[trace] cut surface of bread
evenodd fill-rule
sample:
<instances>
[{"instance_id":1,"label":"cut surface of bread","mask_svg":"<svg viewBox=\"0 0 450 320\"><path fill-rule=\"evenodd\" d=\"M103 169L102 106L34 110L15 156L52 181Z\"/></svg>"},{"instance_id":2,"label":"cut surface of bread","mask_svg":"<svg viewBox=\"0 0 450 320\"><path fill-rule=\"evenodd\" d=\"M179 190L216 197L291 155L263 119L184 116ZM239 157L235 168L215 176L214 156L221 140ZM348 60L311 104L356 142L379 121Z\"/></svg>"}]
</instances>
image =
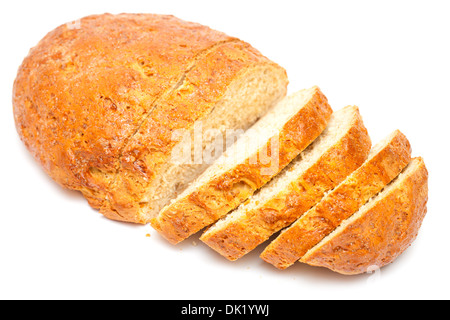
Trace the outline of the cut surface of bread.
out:
<instances>
[{"instance_id":1,"label":"cut surface of bread","mask_svg":"<svg viewBox=\"0 0 450 320\"><path fill-rule=\"evenodd\" d=\"M319 137L280 173L264 186L246 202L242 204L233 212L206 230L200 239L229 260L235 260L241 257L269 238L272 234L289 225L321 199L326 192L332 189L366 160L371 147L371 141L358 110L357 106L349 106L334 112L326 128Z\"/></svg>"},{"instance_id":2,"label":"cut surface of bread","mask_svg":"<svg viewBox=\"0 0 450 320\"><path fill-rule=\"evenodd\" d=\"M396 130L376 145L371 151L367 160L319 202L279 235L276 239L271 242L261 255L262 259L281 269L285 269L301 258L304 254L334 230L344 220L353 214L367 201L379 192L401 172L411 159L411 149L409 141L400 131Z\"/></svg>"},{"instance_id":3,"label":"cut surface of bread","mask_svg":"<svg viewBox=\"0 0 450 320\"><path fill-rule=\"evenodd\" d=\"M317 138L325 128L332 114L332 110L323 94L317 86L309 89L302 90L286 98L274 107L242 136L212 165L175 199L159 213L157 217L151 221L152 226L174 245L192 234L213 223L235 208L280 171L313 141Z\"/></svg>"},{"instance_id":4,"label":"cut surface of bread","mask_svg":"<svg viewBox=\"0 0 450 320\"><path fill-rule=\"evenodd\" d=\"M303 256L301 261L310 265L325 267L339 273L349 275L363 273L377 269L389 264L408 248L415 239L427 211L426 206L428 198L428 174L423 158L414 158L397 178L375 197L371 199L354 214Z\"/></svg>"},{"instance_id":5,"label":"cut surface of bread","mask_svg":"<svg viewBox=\"0 0 450 320\"><path fill-rule=\"evenodd\" d=\"M130 175L127 170L121 170L125 173L118 176L112 188L124 188L128 191L130 185L139 187L135 194L136 203L127 198L122 200L120 191L115 191L116 197L115 206L120 206L126 213L128 206L132 206L131 213L137 210L138 216L146 222L155 217L161 209L209 166L220 154L215 153L209 161L204 160L205 151L215 142L216 136L219 140L225 137L228 131L237 130L245 130L270 109L284 94L283 88L285 84L272 69L272 65L258 66L250 68L227 86L225 95L218 100L214 100L213 95L207 98L203 96L209 82L204 79L199 83L195 85L197 97L192 92L192 87L182 87L173 94L177 99L168 106L155 109L151 115L152 119L148 120L135 135L122 153L123 168L134 167L129 161L135 162L136 149L144 149L148 151L145 168L152 166L154 171L150 174L155 178L148 184L145 179L139 179L135 174ZM191 146L192 163L173 161L173 155L182 143L173 138L173 133L177 131L185 132L194 137L188 142ZM200 137L194 133L196 126L201 127ZM181 106L188 102L191 109L182 110ZM202 107L211 109L210 114L204 113ZM164 149L160 148L162 141L168 142ZM189 117L196 120L187 125ZM196 159L197 147L201 156ZM217 131L216 135L211 135L208 131ZM203 70L204 74L208 74L211 70ZM173 111L173 105L178 106ZM206 61L209 67L211 62ZM155 136L155 132L161 133Z\"/></svg>"},{"instance_id":6,"label":"cut surface of bread","mask_svg":"<svg viewBox=\"0 0 450 320\"><path fill-rule=\"evenodd\" d=\"M175 165L170 160L171 152L179 142L171 134L178 130L193 131L194 124L201 121L204 130L215 129L222 135L226 129L246 129L285 96L288 82L285 70L269 60L247 43L196 23L184 21L172 16L152 14L100 14L79 19L81 28L71 28L69 24L64 24L47 34L29 53L20 67L14 84L13 107L17 131L28 149L51 177L65 187L81 191L92 207L99 209L107 218L144 224L206 167L200 164ZM207 149L214 137L205 137L201 146Z\"/></svg>"}]
</instances>

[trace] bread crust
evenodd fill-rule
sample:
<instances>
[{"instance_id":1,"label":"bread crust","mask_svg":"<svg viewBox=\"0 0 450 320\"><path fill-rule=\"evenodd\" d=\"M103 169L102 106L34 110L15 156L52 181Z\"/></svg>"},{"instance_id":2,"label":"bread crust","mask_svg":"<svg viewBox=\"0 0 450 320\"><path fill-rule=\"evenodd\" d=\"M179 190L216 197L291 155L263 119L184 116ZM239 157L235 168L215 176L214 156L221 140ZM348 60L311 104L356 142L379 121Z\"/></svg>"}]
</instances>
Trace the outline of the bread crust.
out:
<instances>
[{"instance_id":1,"label":"bread crust","mask_svg":"<svg viewBox=\"0 0 450 320\"><path fill-rule=\"evenodd\" d=\"M270 167L271 163L252 162L249 157L242 163L238 164L224 174L215 177L199 187L195 192L189 194L164 208L156 218L151 221L152 226L172 244L176 244L205 227L213 223L235 208L243 201L247 199L256 190L269 181L276 173L269 175L262 174L262 168ZM314 140L324 129L331 115L332 110L328 103L327 99L316 86L312 99L295 115L286 123L278 134L279 138L279 161L278 172L282 169ZM269 142L259 150L271 150Z\"/></svg>"},{"instance_id":2,"label":"bread crust","mask_svg":"<svg viewBox=\"0 0 450 320\"><path fill-rule=\"evenodd\" d=\"M17 131L28 149L53 179L65 187L81 191L92 207L97 208L108 218L139 223L148 222L139 199L158 173L158 164L166 159L172 147L167 134L173 128L187 128L195 121L208 114L214 104L226 91L229 84L252 67L266 65L279 75L281 83L286 87L287 79L285 71L244 42L199 24L183 21L172 16L145 14L104 14L84 18L79 21L79 29L64 24L51 32L32 49L20 68L14 85L13 104ZM172 122L169 128L154 122ZM179 116L169 118L175 112L180 112Z\"/></svg>"},{"instance_id":3,"label":"bread crust","mask_svg":"<svg viewBox=\"0 0 450 320\"><path fill-rule=\"evenodd\" d=\"M409 141L398 129L391 136L382 149L372 156L346 179L327 195L315 206L308 211L270 243L261 255L262 259L280 269L285 269L301 258L305 253L319 242L355 212L367 201L381 190L401 172L411 159L411 147Z\"/></svg>"},{"instance_id":4,"label":"bread crust","mask_svg":"<svg viewBox=\"0 0 450 320\"><path fill-rule=\"evenodd\" d=\"M349 129L344 136L325 152L319 159L291 184L267 202L253 210L246 211L245 216L228 223L222 228L212 226L208 231L204 233L200 239L212 248L228 259L233 261L241 257L269 238L274 233L288 226L321 199L325 193L332 189L363 163L366 159L371 147L371 140L356 106L354 107L353 116Z\"/></svg>"},{"instance_id":5,"label":"bread crust","mask_svg":"<svg viewBox=\"0 0 450 320\"><path fill-rule=\"evenodd\" d=\"M414 170L398 185L392 189L380 199L375 199L376 203L356 219L308 252L301 261L311 265L325 267L342 274L349 275L364 273L385 266L393 261L410 246L415 239L427 211L426 205L428 198L428 174L423 158L416 158L412 160L415 166Z\"/></svg>"},{"instance_id":6,"label":"bread crust","mask_svg":"<svg viewBox=\"0 0 450 320\"><path fill-rule=\"evenodd\" d=\"M138 212L140 217L147 219L145 212L141 212L141 203L135 200L144 197L148 187L159 172L160 167L169 159L172 150L176 143L172 138L172 132L181 129L189 130L199 120L208 115L223 95L230 84L254 66L259 66L264 63L270 65L269 61L265 63L258 52L245 43L239 42L229 42L217 47L202 59L198 61L194 67L186 73L183 83L160 102L135 134L128 141L120 157L121 165L113 185L109 188L112 192L108 198L109 202L100 209L106 216L118 220L122 220L123 216L129 217ZM110 210L111 207L120 212L121 217L115 216L116 212Z\"/></svg>"}]
</instances>

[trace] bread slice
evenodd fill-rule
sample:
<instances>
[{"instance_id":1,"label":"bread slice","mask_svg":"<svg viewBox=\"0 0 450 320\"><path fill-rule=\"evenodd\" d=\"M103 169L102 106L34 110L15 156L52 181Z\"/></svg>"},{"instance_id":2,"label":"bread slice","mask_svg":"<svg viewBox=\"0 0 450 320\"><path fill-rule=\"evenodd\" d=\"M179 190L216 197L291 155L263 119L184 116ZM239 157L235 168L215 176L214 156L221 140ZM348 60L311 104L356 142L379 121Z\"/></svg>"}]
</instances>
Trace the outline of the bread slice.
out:
<instances>
[{"instance_id":1,"label":"bread slice","mask_svg":"<svg viewBox=\"0 0 450 320\"><path fill-rule=\"evenodd\" d=\"M286 98L272 109L235 143L212 165L181 194L172 203L165 207L151 223L166 239L175 244L219 219L235 208L280 171L313 141L318 137L325 128L332 114L332 110L323 94L317 86L309 89L300 91Z\"/></svg>"},{"instance_id":2,"label":"bread slice","mask_svg":"<svg viewBox=\"0 0 450 320\"><path fill-rule=\"evenodd\" d=\"M303 256L306 252L334 230L339 224L357 211L359 207L379 192L391 181L396 177L409 162L411 158L411 149L409 141L400 131L397 130L378 143L371 151L368 158L362 165L322 199L319 203L308 211L293 224L279 235L261 254L261 258L280 269L285 269Z\"/></svg>"},{"instance_id":3,"label":"bread slice","mask_svg":"<svg viewBox=\"0 0 450 320\"><path fill-rule=\"evenodd\" d=\"M339 273L349 275L362 273L382 267L390 263L409 247L416 237L427 210L426 206L428 198L428 174L423 158L414 158L397 178L375 197L362 206L356 213L346 220L337 228L303 256L302 262L315 266L325 267Z\"/></svg>"},{"instance_id":4,"label":"bread slice","mask_svg":"<svg viewBox=\"0 0 450 320\"><path fill-rule=\"evenodd\" d=\"M326 192L332 189L366 160L371 147L371 141L358 110L357 106L348 106L338 111L333 114L327 127L321 135L286 168L246 202L230 214L209 228L200 238L204 242L229 260L235 260L241 257L269 238L274 233L288 226L321 199Z\"/></svg>"}]
</instances>

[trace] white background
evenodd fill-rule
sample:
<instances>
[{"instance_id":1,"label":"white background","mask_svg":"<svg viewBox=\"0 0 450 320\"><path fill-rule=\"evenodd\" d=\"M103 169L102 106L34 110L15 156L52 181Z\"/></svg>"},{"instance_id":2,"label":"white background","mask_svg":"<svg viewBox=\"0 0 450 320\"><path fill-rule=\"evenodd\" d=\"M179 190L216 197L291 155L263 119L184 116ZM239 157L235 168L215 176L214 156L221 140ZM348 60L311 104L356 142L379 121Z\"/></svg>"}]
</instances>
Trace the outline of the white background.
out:
<instances>
[{"instance_id":1,"label":"white background","mask_svg":"<svg viewBox=\"0 0 450 320\"><path fill-rule=\"evenodd\" d=\"M250 1L246 0L208 1L115 1L1 1L0 98L1 160L0 255L0 298L79 299L434 299L450 299L450 265L448 231L450 223L448 161L449 157L450 25L450 1ZM358 105L374 144L396 128L406 134L412 144L414 156L424 156L430 175L428 212L417 239L409 249L392 264L371 275L343 276L321 268L313 268L299 263L284 271L277 270L257 257L264 247L234 263L229 262L198 241L198 234L177 247L169 245L149 226L139 226L109 221L88 206L87 202L76 192L64 190L48 178L27 152L15 132L11 101L12 85L19 65L28 52L46 33L59 25L90 14L103 13L140 12L172 14L184 19L201 23L249 42L267 56L287 69L290 80L289 92L319 84L335 110L350 104Z\"/></svg>"}]
</instances>

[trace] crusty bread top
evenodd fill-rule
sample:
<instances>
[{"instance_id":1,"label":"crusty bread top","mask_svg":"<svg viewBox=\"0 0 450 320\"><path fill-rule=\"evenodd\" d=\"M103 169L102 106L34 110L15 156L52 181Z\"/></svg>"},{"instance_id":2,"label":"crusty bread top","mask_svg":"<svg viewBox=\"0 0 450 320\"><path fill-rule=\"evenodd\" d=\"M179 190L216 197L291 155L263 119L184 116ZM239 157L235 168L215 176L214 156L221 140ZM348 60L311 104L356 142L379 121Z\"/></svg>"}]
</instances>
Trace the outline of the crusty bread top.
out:
<instances>
[{"instance_id":1,"label":"crusty bread top","mask_svg":"<svg viewBox=\"0 0 450 320\"><path fill-rule=\"evenodd\" d=\"M318 138L280 173L242 205L230 214L206 230L200 239L229 260L235 260L241 257L269 238L272 234L288 226L321 199L325 193L332 189L365 161L371 148L371 141L357 106L348 106L334 112L326 128Z\"/></svg>"},{"instance_id":2,"label":"crusty bread top","mask_svg":"<svg viewBox=\"0 0 450 320\"><path fill-rule=\"evenodd\" d=\"M172 147L166 140L164 123L157 122L174 114L178 116L170 120L178 127L189 127L193 122L209 113L214 104L225 92L229 84L252 66L268 64L280 80L279 94L283 96L287 82L285 71L271 62L246 43L201 25L180 20L172 16L145 14L126 14L116 15L104 14L84 18L74 24L62 25L51 32L32 49L19 69L14 86L13 104L16 126L20 136L30 151L52 178L64 186L82 191L93 207L101 208L104 214L113 219L137 222L146 222L140 211L142 204L138 201L157 173L155 162L164 161ZM205 60L202 67L196 68L197 62ZM191 94L196 98L192 101L186 98ZM201 84L201 93L195 88ZM159 113L154 117L150 116L154 111Z\"/></svg>"},{"instance_id":3,"label":"crusty bread top","mask_svg":"<svg viewBox=\"0 0 450 320\"><path fill-rule=\"evenodd\" d=\"M427 210L426 205L428 198L428 174L423 158L414 158L397 178L380 193L360 208L358 212L345 221L329 235L305 254L301 261L311 265L325 267L337 272L348 275L369 272L382 267L390 263L409 247L416 237Z\"/></svg>"},{"instance_id":4,"label":"crusty bread top","mask_svg":"<svg viewBox=\"0 0 450 320\"><path fill-rule=\"evenodd\" d=\"M334 189L329 193L315 206L308 211L293 224L279 235L264 251L260 256L266 261L281 269L286 268L298 260L310 249L336 228L341 222L349 217L368 200L380 191L393 179L398 175L409 162L411 158L411 147L409 141L400 131L397 130L374 146L367 160Z\"/></svg>"},{"instance_id":5,"label":"crusty bread top","mask_svg":"<svg viewBox=\"0 0 450 320\"><path fill-rule=\"evenodd\" d=\"M28 147L41 162L48 173L59 182L71 188L95 188L95 180L91 175L93 168L108 173L115 172L120 151L128 138L134 133L147 113L151 111L154 100L176 82L196 55L219 42L232 41L230 37L196 24L187 23L170 16L148 15L107 15L85 17L79 21L79 28L72 28L68 25L63 25L52 31L33 48L20 67L14 87L14 108L17 128Z\"/></svg>"},{"instance_id":6,"label":"crusty bread top","mask_svg":"<svg viewBox=\"0 0 450 320\"><path fill-rule=\"evenodd\" d=\"M221 157L200 176L177 198L160 212L158 216L151 221L153 227L170 242L175 244L185 239L192 234L213 223L235 208L286 166L324 130L332 114L332 110L323 94L317 86L307 90L303 90L283 100L261 119L247 132Z\"/></svg>"}]
</instances>

